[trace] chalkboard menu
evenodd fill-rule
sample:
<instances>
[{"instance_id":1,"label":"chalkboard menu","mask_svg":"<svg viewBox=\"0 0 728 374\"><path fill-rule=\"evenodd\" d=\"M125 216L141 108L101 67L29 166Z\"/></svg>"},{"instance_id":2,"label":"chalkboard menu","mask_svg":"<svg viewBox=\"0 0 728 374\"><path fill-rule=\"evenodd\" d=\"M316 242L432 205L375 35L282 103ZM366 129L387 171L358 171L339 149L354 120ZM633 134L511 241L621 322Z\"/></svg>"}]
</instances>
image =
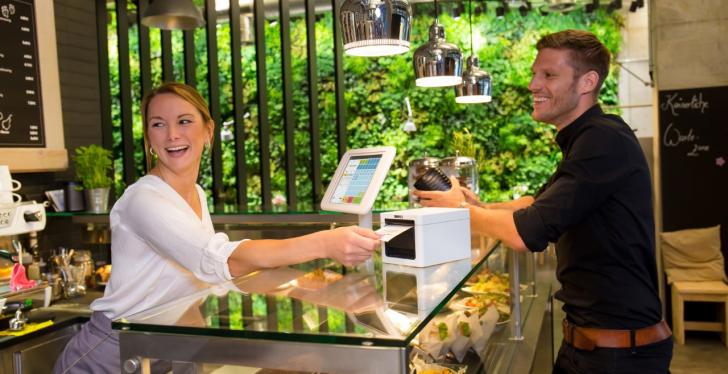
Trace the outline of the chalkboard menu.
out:
<instances>
[{"instance_id":1,"label":"chalkboard menu","mask_svg":"<svg viewBox=\"0 0 728 374\"><path fill-rule=\"evenodd\" d=\"M728 224L728 87L659 91L659 113L663 223L663 231L671 231L688 228L706 227L718 224Z\"/></svg>"},{"instance_id":2,"label":"chalkboard menu","mask_svg":"<svg viewBox=\"0 0 728 374\"><path fill-rule=\"evenodd\" d=\"M0 0L0 49L0 147L44 147L45 143L37 40L34 15L34 5L33 1L9 0Z\"/></svg>"}]
</instances>

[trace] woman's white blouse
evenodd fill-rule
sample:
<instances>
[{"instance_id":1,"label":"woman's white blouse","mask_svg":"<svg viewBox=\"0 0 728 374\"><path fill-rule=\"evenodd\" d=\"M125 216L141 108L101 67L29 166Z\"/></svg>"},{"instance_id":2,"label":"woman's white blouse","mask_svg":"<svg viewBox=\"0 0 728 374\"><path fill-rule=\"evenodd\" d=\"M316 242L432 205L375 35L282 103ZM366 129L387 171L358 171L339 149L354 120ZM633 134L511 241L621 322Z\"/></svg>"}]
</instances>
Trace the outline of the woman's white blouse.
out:
<instances>
[{"instance_id":1,"label":"woman's white blouse","mask_svg":"<svg viewBox=\"0 0 728 374\"><path fill-rule=\"evenodd\" d=\"M231 242L226 234L214 232L204 193L200 186L196 185L202 207L202 220L198 217L180 195L161 179L148 174L126 189L122 196L115 204L110 214L112 265L112 272L103 297L93 302L90 309L103 312L111 320L125 317L168 302L207 287L212 283L218 283L232 279L226 262L240 241Z\"/></svg>"}]
</instances>

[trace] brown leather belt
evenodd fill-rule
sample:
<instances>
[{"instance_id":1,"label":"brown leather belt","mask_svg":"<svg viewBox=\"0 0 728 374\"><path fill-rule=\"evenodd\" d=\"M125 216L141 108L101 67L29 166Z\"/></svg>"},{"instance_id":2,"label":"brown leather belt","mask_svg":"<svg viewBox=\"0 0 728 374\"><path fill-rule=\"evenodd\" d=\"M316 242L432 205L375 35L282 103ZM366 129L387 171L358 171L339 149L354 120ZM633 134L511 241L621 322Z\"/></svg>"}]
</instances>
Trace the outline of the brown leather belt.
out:
<instances>
[{"instance_id":1,"label":"brown leather belt","mask_svg":"<svg viewBox=\"0 0 728 374\"><path fill-rule=\"evenodd\" d=\"M589 328L576 326L563 319L563 330L564 340L569 344L578 349L590 351L597 347L606 348L632 348L646 345L658 342L666 339L672 335L671 331L666 322L663 320L656 324L651 326L635 330L616 330L596 328Z\"/></svg>"}]
</instances>

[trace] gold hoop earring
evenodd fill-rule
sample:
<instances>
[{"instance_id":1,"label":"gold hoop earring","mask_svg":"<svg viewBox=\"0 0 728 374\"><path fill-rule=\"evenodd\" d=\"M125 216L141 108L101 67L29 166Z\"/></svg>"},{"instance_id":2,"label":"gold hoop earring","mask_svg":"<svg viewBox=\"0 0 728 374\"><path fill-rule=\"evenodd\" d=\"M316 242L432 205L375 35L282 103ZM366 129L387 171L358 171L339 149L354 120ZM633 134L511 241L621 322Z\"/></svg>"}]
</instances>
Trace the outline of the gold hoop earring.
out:
<instances>
[{"instance_id":1,"label":"gold hoop earring","mask_svg":"<svg viewBox=\"0 0 728 374\"><path fill-rule=\"evenodd\" d=\"M149 152L155 159L158 156L154 149L150 146L149 151Z\"/></svg>"}]
</instances>

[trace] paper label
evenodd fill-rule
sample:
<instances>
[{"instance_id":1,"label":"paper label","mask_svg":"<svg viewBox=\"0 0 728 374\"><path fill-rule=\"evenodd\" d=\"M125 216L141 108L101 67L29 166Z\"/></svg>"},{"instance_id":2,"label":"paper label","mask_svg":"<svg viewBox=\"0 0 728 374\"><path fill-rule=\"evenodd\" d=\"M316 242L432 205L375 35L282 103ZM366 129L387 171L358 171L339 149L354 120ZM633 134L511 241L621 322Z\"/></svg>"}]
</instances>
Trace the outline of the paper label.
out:
<instances>
[{"instance_id":1,"label":"paper label","mask_svg":"<svg viewBox=\"0 0 728 374\"><path fill-rule=\"evenodd\" d=\"M375 231L380 237L380 241L387 242L409 229L414 227L413 226L391 225L387 225Z\"/></svg>"}]
</instances>

